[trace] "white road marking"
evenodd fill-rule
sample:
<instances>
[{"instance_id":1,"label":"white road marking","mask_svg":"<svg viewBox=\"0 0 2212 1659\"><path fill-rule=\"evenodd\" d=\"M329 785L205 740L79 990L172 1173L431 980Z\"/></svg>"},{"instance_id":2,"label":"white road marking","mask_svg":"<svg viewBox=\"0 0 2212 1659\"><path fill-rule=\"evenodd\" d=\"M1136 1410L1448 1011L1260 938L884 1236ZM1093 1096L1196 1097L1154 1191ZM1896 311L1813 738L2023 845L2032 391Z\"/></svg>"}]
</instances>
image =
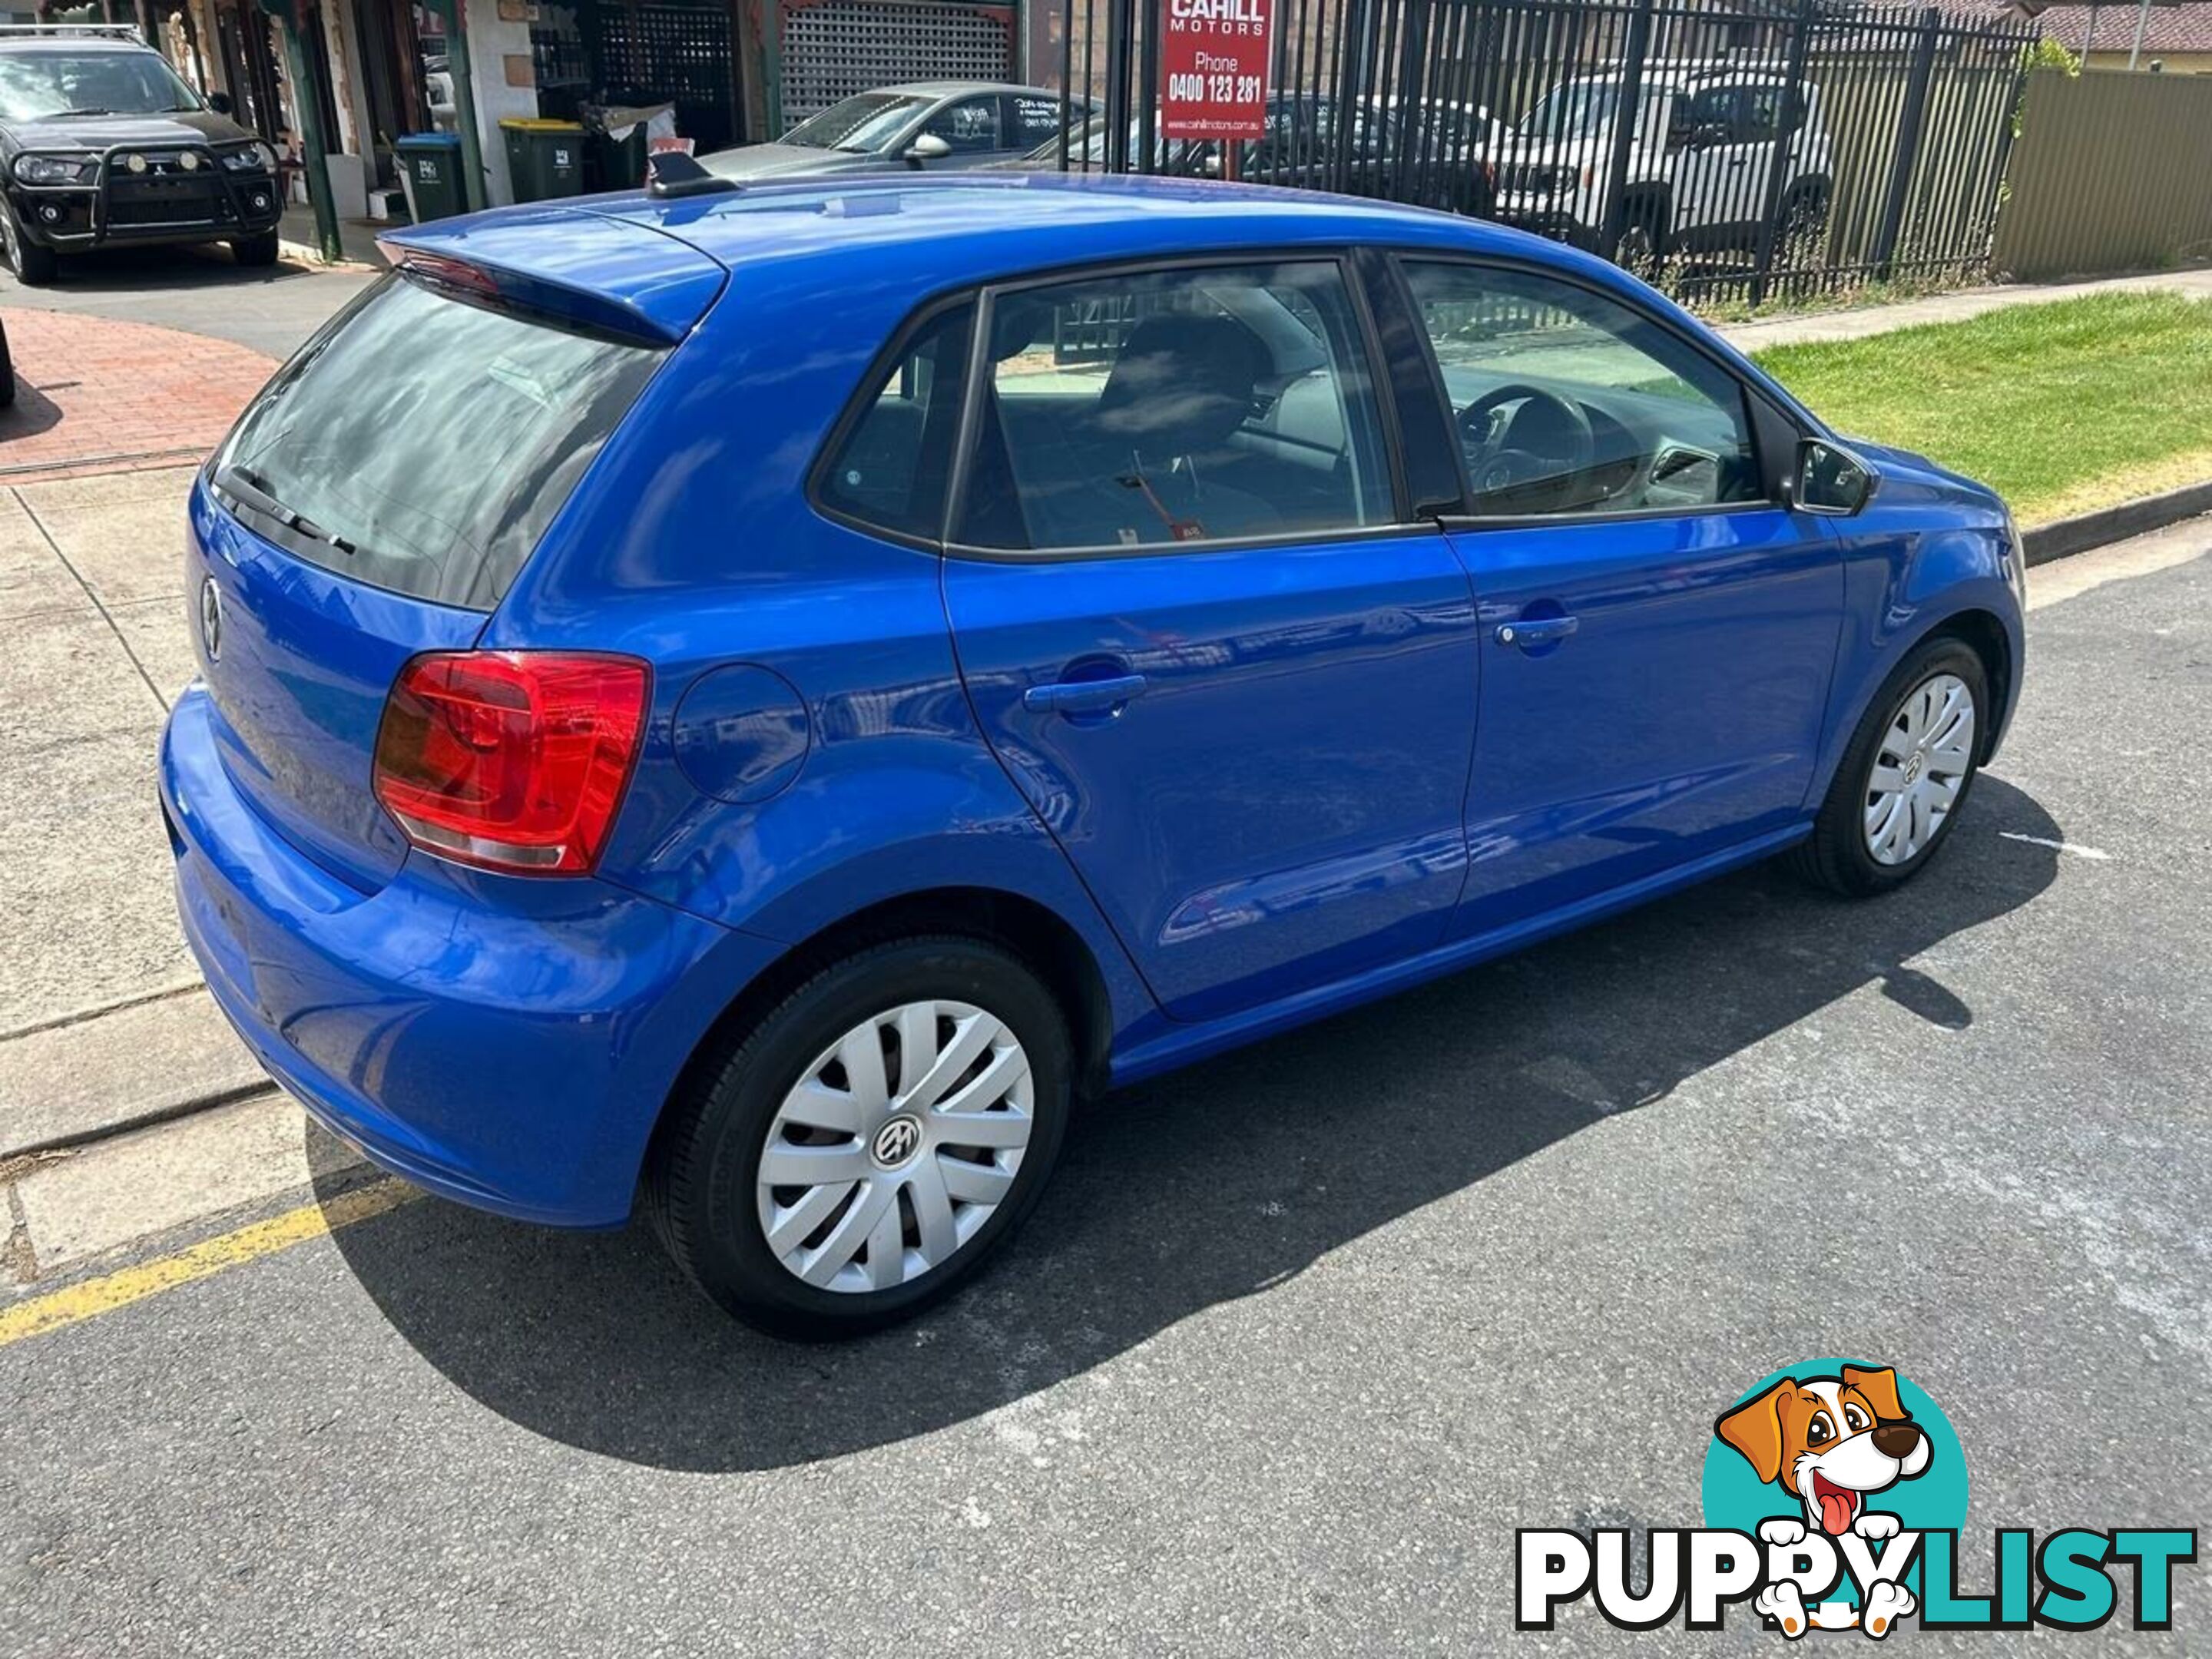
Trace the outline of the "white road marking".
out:
<instances>
[{"instance_id":1,"label":"white road marking","mask_svg":"<svg viewBox=\"0 0 2212 1659\"><path fill-rule=\"evenodd\" d=\"M2095 861L2108 861L2112 855L2106 851L2086 846L2016 832L2001 831L2000 835L2003 838L2050 848Z\"/></svg>"}]
</instances>

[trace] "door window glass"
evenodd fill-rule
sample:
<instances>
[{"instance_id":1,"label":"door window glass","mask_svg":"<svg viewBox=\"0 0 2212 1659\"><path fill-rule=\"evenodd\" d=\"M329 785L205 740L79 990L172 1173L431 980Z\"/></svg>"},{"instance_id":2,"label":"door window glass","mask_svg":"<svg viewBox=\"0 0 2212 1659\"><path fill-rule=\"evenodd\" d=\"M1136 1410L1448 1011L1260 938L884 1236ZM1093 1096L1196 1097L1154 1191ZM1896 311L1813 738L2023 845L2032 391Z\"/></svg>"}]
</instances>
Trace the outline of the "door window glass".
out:
<instances>
[{"instance_id":1,"label":"door window glass","mask_svg":"<svg viewBox=\"0 0 2212 1659\"><path fill-rule=\"evenodd\" d=\"M1011 112L1011 131L1005 147L1024 152L1056 139L1060 125L1060 106L1056 98L1016 93L1006 100ZM1071 108L1071 123L1080 118L1084 112L1082 102L1079 98Z\"/></svg>"},{"instance_id":2,"label":"door window glass","mask_svg":"<svg viewBox=\"0 0 2212 1659\"><path fill-rule=\"evenodd\" d=\"M930 118L922 131L945 141L955 155L991 152L1003 148L1000 100L995 95L966 98L946 106Z\"/></svg>"},{"instance_id":3,"label":"door window glass","mask_svg":"<svg viewBox=\"0 0 2212 1659\"><path fill-rule=\"evenodd\" d=\"M1725 370L1639 313L1591 291L1527 273L1444 263L1408 262L1406 271L1441 369L1479 514L1501 516L1689 509L1759 499L1763 493L1742 386Z\"/></svg>"},{"instance_id":4,"label":"door window glass","mask_svg":"<svg viewBox=\"0 0 2212 1659\"><path fill-rule=\"evenodd\" d=\"M925 324L890 367L820 476L818 492L821 505L887 531L934 539L940 533L945 488L957 434L958 392L964 375L972 307L964 304Z\"/></svg>"},{"instance_id":5,"label":"door window glass","mask_svg":"<svg viewBox=\"0 0 2212 1659\"><path fill-rule=\"evenodd\" d=\"M1739 137L1745 142L1766 142L1774 139L1782 129L1783 88L1769 83L1746 87L1740 111Z\"/></svg>"},{"instance_id":6,"label":"door window glass","mask_svg":"<svg viewBox=\"0 0 2212 1659\"><path fill-rule=\"evenodd\" d=\"M1711 142L1729 142L1736 133L1741 99L1740 89L1731 85L1702 88L1686 101L1676 102L1674 130L1681 143L1700 139Z\"/></svg>"},{"instance_id":7,"label":"door window glass","mask_svg":"<svg viewBox=\"0 0 2212 1659\"><path fill-rule=\"evenodd\" d=\"M1334 262L1123 274L1000 295L992 307L989 370L961 538L970 545L1014 550L1110 549L1340 532L1392 523L1395 507L1372 387L1361 356L1350 298Z\"/></svg>"}]
</instances>

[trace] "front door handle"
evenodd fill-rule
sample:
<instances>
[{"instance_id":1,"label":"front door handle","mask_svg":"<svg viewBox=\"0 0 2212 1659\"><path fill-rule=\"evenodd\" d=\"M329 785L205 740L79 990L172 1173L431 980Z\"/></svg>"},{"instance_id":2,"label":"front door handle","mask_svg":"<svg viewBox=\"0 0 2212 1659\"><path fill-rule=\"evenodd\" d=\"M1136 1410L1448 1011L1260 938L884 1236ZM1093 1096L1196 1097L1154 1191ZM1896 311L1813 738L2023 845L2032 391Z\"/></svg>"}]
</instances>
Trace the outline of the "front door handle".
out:
<instances>
[{"instance_id":1,"label":"front door handle","mask_svg":"<svg viewBox=\"0 0 2212 1659\"><path fill-rule=\"evenodd\" d=\"M1028 688L1023 692L1023 704L1026 709L1039 712L1083 713L1119 708L1143 691L1147 682L1142 674L1132 673L1108 678L1057 682Z\"/></svg>"},{"instance_id":2,"label":"front door handle","mask_svg":"<svg viewBox=\"0 0 2212 1659\"><path fill-rule=\"evenodd\" d=\"M1528 649L1560 642L1577 630L1578 619L1571 614L1532 619L1523 619L1499 624L1495 630L1495 638L1499 644Z\"/></svg>"}]
</instances>

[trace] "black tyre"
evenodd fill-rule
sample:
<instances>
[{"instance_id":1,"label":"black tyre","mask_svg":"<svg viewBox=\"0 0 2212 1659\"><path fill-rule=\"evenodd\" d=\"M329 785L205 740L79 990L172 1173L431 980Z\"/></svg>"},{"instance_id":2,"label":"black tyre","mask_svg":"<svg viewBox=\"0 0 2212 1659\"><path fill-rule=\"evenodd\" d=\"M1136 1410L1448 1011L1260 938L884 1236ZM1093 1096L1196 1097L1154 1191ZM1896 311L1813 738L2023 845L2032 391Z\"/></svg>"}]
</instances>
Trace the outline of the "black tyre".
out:
<instances>
[{"instance_id":1,"label":"black tyre","mask_svg":"<svg viewBox=\"0 0 2212 1659\"><path fill-rule=\"evenodd\" d=\"M10 208L0 204L0 240L4 240L8 262L20 283L27 287L43 287L53 283L59 273L59 256L52 249L26 238Z\"/></svg>"},{"instance_id":2,"label":"black tyre","mask_svg":"<svg viewBox=\"0 0 2212 1659\"><path fill-rule=\"evenodd\" d=\"M1054 997L1021 961L998 947L959 937L929 937L877 945L823 970L788 995L673 1101L649 1157L644 1199L663 1243L690 1277L723 1308L770 1334L811 1340L855 1335L907 1318L951 1292L981 1265L1033 1207L1059 1155L1069 1111L1072 1066L1067 1024Z\"/></svg>"},{"instance_id":3,"label":"black tyre","mask_svg":"<svg viewBox=\"0 0 2212 1659\"><path fill-rule=\"evenodd\" d=\"M16 391L10 352L4 328L0 328L0 408L10 407L15 401Z\"/></svg>"},{"instance_id":4,"label":"black tyre","mask_svg":"<svg viewBox=\"0 0 2212 1659\"><path fill-rule=\"evenodd\" d=\"M1826 191L1819 186L1808 185L1795 189L1785 204L1782 217L1780 243L1784 252L1799 256L1808 252L1814 247L1826 230L1828 214Z\"/></svg>"},{"instance_id":5,"label":"black tyre","mask_svg":"<svg viewBox=\"0 0 2212 1659\"><path fill-rule=\"evenodd\" d=\"M276 264L280 252L280 238L274 230L259 235L232 240L228 245L236 264L247 268L266 268Z\"/></svg>"},{"instance_id":6,"label":"black tyre","mask_svg":"<svg viewBox=\"0 0 2212 1659\"><path fill-rule=\"evenodd\" d=\"M1647 282L1656 279L1665 252L1656 204L1646 202L1632 202L1625 209L1623 221L1608 256L1616 265Z\"/></svg>"},{"instance_id":7,"label":"black tyre","mask_svg":"<svg viewBox=\"0 0 2212 1659\"><path fill-rule=\"evenodd\" d=\"M1870 896L1894 889L1920 872L1949 836L1971 793L1991 717L1986 670L1978 654L1959 639L1940 638L1923 642L1906 657L1874 698L1841 762L1809 839L1791 851L1799 872L1817 884L1847 896Z\"/></svg>"}]
</instances>

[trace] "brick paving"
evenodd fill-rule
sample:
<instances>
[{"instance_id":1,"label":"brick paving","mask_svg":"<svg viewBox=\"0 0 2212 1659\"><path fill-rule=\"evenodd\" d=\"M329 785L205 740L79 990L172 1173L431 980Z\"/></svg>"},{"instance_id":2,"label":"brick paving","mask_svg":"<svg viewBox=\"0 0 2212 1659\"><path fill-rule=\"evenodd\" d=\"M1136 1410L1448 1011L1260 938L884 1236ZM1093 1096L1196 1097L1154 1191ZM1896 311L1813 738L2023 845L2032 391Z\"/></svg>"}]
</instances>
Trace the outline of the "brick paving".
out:
<instances>
[{"instance_id":1,"label":"brick paving","mask_svg":"<svg viewBox=\"0 0 2212 1659\"><path fill-rule=\"evenodd\" d=\"M275 360L236 344L182 331L106 318L14 308L0 311L12 351L18 386L15 405L0 411L0 483L14 484L100 473L174 465L197 460L211 450L277 365Z\"/></svg>"}]
</instances>

